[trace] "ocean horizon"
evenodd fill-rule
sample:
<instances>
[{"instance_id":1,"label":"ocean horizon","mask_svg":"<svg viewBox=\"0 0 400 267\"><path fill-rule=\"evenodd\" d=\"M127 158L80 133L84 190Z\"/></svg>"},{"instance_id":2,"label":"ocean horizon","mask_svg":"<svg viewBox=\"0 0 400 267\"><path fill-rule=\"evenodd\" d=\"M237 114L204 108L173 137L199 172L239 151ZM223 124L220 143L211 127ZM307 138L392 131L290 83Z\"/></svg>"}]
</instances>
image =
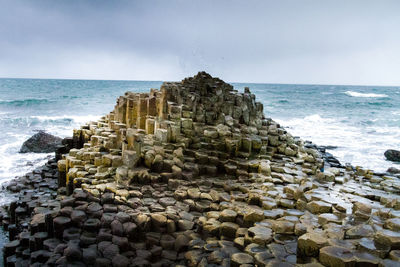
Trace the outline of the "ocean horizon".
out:
<instances>
[{"instance_id":1,"label":"ocean horizon","mask_svg":"<svg viewBox=\"0 0 400 267\"><path fill-rule=\"evenodd\" d=\"M386 160L383 154L387 149L398 149L400 145L400 86L370 86L348 85L245 83L230 83L239 91L243 91L244 87L248 87L264 105L264 115L278 122L293 135L321 146L329 146L328 152L338 158L342 164L348 163L381 172L399 165ZM151 88L159 88L162 82L158 81L89 80L64 79L0 78L0 127L4 130L0 132L0 183L6 182L29 171L47 161L49 154L18 153L23 142L40 129L61 137L71 136L73 128L78 128L86 122L96 120L112 110L116 99L127 91L146 92Z\"/></svg>"}]
</instances>

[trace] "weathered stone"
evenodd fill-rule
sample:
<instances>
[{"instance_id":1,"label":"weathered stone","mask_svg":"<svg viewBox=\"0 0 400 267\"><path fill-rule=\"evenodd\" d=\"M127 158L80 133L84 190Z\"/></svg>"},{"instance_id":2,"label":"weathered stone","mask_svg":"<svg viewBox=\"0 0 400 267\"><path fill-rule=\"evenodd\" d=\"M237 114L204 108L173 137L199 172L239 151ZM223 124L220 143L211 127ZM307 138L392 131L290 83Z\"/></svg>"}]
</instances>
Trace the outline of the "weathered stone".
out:
<instances>
[{"instance_id":1,"label":"weathered stone","mask_svg":"<svg viewBox=\"0 0 400 267\"><path fill-rule=\"evenodd\" d=\"M328 203L321 201L314 201L307 203L306 209L315 214L328 213L331 211L331 207L332 205Z\"/></svg>"},{"instance_id":2,"label":"weathered stone","mask_svg":"<svg viewBox=\"0 0 400 267\"><path fill-rule=\"evenodd\" d=\"M281 220L282 221L273 221L272 224L272 229L275 233L282 234L293 234L294 232L294 228L295 224L293 222Z\"/></svg>"},{"instance_id":3,"label":"weathered stone","mask_svg":"<svg viewBox=\"0 0 400 267\"><path fill-rule=\"evenodd\" d=\"M256 222L262 221L264 218L264 214L263 210L256 208L248 208L245 213L243 217L244 222L250 225L254 224Z\"/></svg>"},{"instance_id":4,"label":"weathered stone","mask_svg":"<svg viewBox=\"0 0 400 267\"><path fill-rule=\"evenodd\" d=\"M254 258L248 254L244 253L236 253L231 256L231 262L232 266L243 266L246 264L253 264L254 262Z\"/></svg>"},{"instance_id":5,"label":"weathered stone","mask_svg":"<svg viewBox=\"0 0 400 267\"><path fill-rule=\"evenodd\" d=\"M58 137L54 136L43 131L39 131L23 143L23 144L19 152L22 153L32 152L37 153L48 153L56 151L57 147L62 144L61 143L62 139Z\"/></svg>"},{"instance_id":6,"label":"weathered stone","mask_svg":"<svg viewBox=\"0 0 400 267\"><path fill-rule=\"evenodd\" d=\"M375 232L371 226L367 224L362 224L351 227L349 230L346 231L346 237L348 238L355 239L365 237L372 237L375 233Z\"/></svg>"},{"instance_id":7,"label":"weathered stone","mask_svg":"<svg viewBox=\"0 0 400 267\"><path fill-rule=\"evenodd\" d=\"M400 232L397 232L389 230L382 229L382 230L377 231L374 237L375 241L377 242L391 247L391 249L400 249Z\"/></svg>"},{"instance_id":8,"label":"weathered stone","mask_svg":"<svg viewBox=\"0 0 400 267\"><path fill-rule=\"evenodd\" d=\"M327 223L332 223L341 224L341 219L337 216L335 214L327 213L323 213L318 216L318 223L322 225L329 224Z\"/></svg>"},{"instance_id":9,"label":"weathered stone","mask_svg":"<svg viewBox=\"0 0 400 267\"><path fill-rule=\"evenodd\" d=\"M219 217L222 222L234 222L236 218L237 214L235 211L228 209L224 209L220 214L220 216Z\"/></svg>"},{"instance_id":10,"label":"weathered stone","mask_svg":"<svg viewBox=\"0 0 400 267\"><path fill-rule=\"evenodd\" d=\"M392 219L387 219L385 222L385 227L393 231L400 231L400 218L390 218Z\"/></svg>"},{"instance_id":11,"label":"weathered stone","mask_svg":"<svg viewBox=\"0 0 400 267\"><path fill-rule=\"evenodd\" d=\"M79 246L76 242L70 241L68 244L67 248L64 251L64 256L66 256L68 260L73 261L79 261L82 257L82 252Z\"/></svg>"},{"instance_id":12,"label":"weathered stone","mask_svg":"<svg viewBox=\"0 0 400 267\"><path fill-rule=\"evenodd\" d=\"M297 251L298 255L303 256L318 256L319 252L320 249L328 245L328 240L323 234L314 232L309 232L299 237L298 242Z\"/></svg>"},{"instance_id":13,"label":"weathered stone","mask_svg":"<svg viewBox=\"0 0 400 267\"><path fill-rule=\"evenodd\" d=\"M355 266L355 262L353 258L354 254L349 250L345 248L332 246L327 246L322 248L321 247L319 254L319 258L320 262L326 266L334 267L339 266Z\"/></svg>"},{"instance_id":14,"label":"weathered stone","mask_svg":"<svg viewBox=\"0 0 400 267\"><path fill-rule=\"evenodd\" d=\"M236 234L236 232L239 227L240 226L235 223L231 222L223 222L220 226L220 234L223 236L230 238L234 238Z\"/></svg>"},{"instance_id":15,"label":"weathered stone","mask_svg":"<svg viewBox=\"0 0 400 267\"><path fill-rule=\"evenodd\" d=\"M71 218L72 222L79 226L81 226L86 219L87 217L85 212L80 210L73 210L71 214Z\"/></svg>"},{"instance_id":16,"label":"weathered stone","mask_svg":"<svg viewBox=\"0 0 400 267\"><path fill-rule=\"evenodd\" d=\"M268 244L272 239L272 230L269 228L262 226L257 225L248 229L248 233L249 237L251 237L253 242L258 244L263 245Z\"/></svg>"}]
</instances>

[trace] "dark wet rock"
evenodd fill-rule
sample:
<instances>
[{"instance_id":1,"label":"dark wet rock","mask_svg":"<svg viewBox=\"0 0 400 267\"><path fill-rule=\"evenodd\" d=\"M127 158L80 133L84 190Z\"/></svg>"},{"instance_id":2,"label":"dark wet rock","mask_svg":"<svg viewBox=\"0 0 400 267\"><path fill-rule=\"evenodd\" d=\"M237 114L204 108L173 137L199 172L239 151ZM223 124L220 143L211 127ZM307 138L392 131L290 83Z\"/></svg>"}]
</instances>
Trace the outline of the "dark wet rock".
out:
<instances>
[{"instance_id":1,"label":"dark wet rock","mask_svg":"<svg viewBox=\"0 0 400 267\"><path fill-rule=\"evenodd\" d=\"M117 236L114 235L112 238L112 243L118 246L119 247L121 251L126 251L130 249L130 247L129 242L127 237L123 237Z\"/></svg>"},{"instance_id":2,"label":"dark wet rock","mask_svg":"<svg viewBox=\"0 0 400 267\"><path fill-rule=\"evenodd\" d=\"M68 228L71 222L71 219L67 217L59 216L53 220L54 233L57 238L62 239L63 234L64 230Z\"/></svg>"},{"instance_id":3,"label":"dark wet rock","mask_svg":"<svg viewBox=\"0 0 400 267\"><path fill-rule=\"evenodd\" d=\"M113 220L111 224L111 227L113 235L123 236L124 232L124 230L123 226L121 222L117 220Z\"/></svg>"},{"instance_id":4,"label":"dark wet rock","mask_svg":"<svg viewBox=\"0 0 400 267\"><path fill-rule=\"evenodd\" d=\"M88 230L86 231L96 232L100 227L101 223L99 219L95 218L90 218L92 219L87 219L83 225L83 229Z\"/></svg>"},{"instance_id":5,"label":"dark wet rock","mask_svg":"<svg viewBox=\"0 0 400 267\"><path fill-rule=\"evenodd\" d=\"M400 169L393 167L391 167L387 169L387 172L393 174L399 174L400 173Z\"/></svg>"},{"instance_id":6,"label":"dark wet rock","mask_svg":"<svg viewBox=\"0 0 400 267\"><path fill-rule=\"evenodd\" d=\"M126 234L129 239L133 240L135 237L137 233L137 225L135 223L131 222L125 222L123 225L123 230L125 234Z\"/></svg>"},{"instance_id":7,"label":"dark wet rock","mask_svg":"<svg viewBox=\"0 0 400 267\"><path fill-rule=\"evenodd\" d=\"M64 256L66 256L68 260L73 261L78 261L80 260L82 256L82 252L78 244L75 242L70 241L64 251Z\"/></svg>"},{"instance_id":8,"label":"dark wet rock","mask_svg":"<svg viewBox=\"0 0 400 267\"><path fill-rule=\"evenodd\" d=\"M71 213L71 218L72 222L79 226L81 226L83 224L87 217L85 212L80 210L73 210Z\"/></svg>"},{"instance_id":9,"label":"dark wet rock","mask_svg":"<svg viewBox=\"0 0 400 267\"><path fill-rule=\"evenodd\" d=\"M112 260L112 262L113 266L118 267L128 267L130 264L130 260L126 257L122 255L118 254L119 255L114 256Z\"/></svg>"},{"instance_id":10,"label":"dark wet rock","mask_svg":"<svg viewBox=\"0 0 400 267\"><path fill-rule=\"evenodd\" d=\"M386 158L387 159L391 161L394 161L399 162L400 160L400 151L398 150L388 149L390 150L386 150L384 154Z\"/></svg>"},{"instance_id":11,"label":"dark wet rock","mask_svg":"<svg viewBox=\"0 0 400 267\"><path fill-rule=\"evenodd\" d=\"M63 240L67 241L74 240L79 240L81 232L81 230L80 228L72 227L64 230L63 235Z\"/></svg>"},{"instance_id":12,"label":"dark wet rock","mask_svg":"<svg viewBox=\"0 0 400 267\"><path fill-rule=\"evenodd\" d=\"M54 136L43 131L39 131L23 143L23 144L19 152L22 153L26 153L30 152L37 153L46 153L55 152L57 148L61 145L62 139L58 137Z\"/></svg>"},{"instance_id":13,"label":"dark wet rock","mask_svg":"<svg viewBox=\"0 0 400 267\"><path fill-rule=\"evenodd\" d=\"M83 248L82 258L83 262L87 265L94 265L96 262L97 254L97 250L94 246L94 248L89 247L91 248Z\"/></svg>"},{"instance_id":14,"label":"dark wet rock","mask_svg":"<svg viewBox=\"0 0 400 267\"><path fill-rule=\"evenodd\" d=\"M98 258L97 257L95 266L102 267L107 267L112 266L112 262L111 260L106 258L100 258L102 257Z\"/></svg>"}]
</instances>

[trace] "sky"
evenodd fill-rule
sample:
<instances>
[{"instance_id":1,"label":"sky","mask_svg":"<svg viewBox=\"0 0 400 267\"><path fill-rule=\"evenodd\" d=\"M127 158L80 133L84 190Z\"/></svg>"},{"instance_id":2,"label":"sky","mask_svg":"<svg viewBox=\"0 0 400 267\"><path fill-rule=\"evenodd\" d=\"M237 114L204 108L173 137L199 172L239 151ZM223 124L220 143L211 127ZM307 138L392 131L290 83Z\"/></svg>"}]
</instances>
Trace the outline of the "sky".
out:
<instances>
[{"instance_id":1,"label":"sky","mask_svg":"<svg viewBox=\"0 0 400 267\"><path fill-rule=\"evenodd\" d=\"M400 1L338 0L333 1L327 0L234 1L214 0L129 1L41 0L30 1L16 0L0 0L0 77L135 80L179 80L203 70L230 82L327 84L400 85Z\"/></svg>"}]
</instances>

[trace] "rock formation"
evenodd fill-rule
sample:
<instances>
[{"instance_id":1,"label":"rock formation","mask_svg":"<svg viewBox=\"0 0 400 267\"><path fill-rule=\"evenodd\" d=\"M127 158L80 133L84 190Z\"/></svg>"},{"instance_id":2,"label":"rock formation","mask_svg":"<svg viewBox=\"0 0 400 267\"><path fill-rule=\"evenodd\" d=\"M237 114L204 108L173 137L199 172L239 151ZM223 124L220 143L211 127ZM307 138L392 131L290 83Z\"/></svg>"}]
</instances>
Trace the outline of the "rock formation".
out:
<instances>
[{"instance_id":1,"label":"rock formation","mask_svg":"<svg viewBox=\"0 0 400 267\"><path fill-rule=\"evenodd\" d=\"M114 110L97 122L91 122L74 131L73 138L66 140L57 153L58 195L50 194L55 200L33 201L31 192L40 187L33 185L27 177L11 184L24 193L3 212L3 224L14 232L5 248L5 263L9 266L40 266L45 263L51 266L276 266L290 266L305 263L322 264L328 266L395 266L400 258L400 208L399 201L400 179L395 176L379 175L361 168L327 168L321 172L324 162L317 150L303 144L302 140L293 137L275 122L264 117L262 104L258 102L247 87L241 94L230 85L201 71L195 77L172 83L164 83L159 90L151 89L149 93L127 93L119 98ZM27 209L34 214L27 216Z\"/></svg>"},{"instance_id":2,"label":"rock formation","mask_svg":"<svg viewBox=\"0 0 400 267\"><path fill-rule=\"evenodd\" d=\"M20 150L20 153L26 153L30 152L37 153L48 153L55 152L57 148L61 145L62 139L58 137L54 136L43 131L38 131L38 132L24 142Z\"/></svg>"},{"instance_id":3,"label":"rock formation","mask_svg":"<svg viewBox=\"0 0 400 267\"><path fill-rule=\"evenodd\" d=\"M387 150L386 150L384 154L387 160L398 162L400 162L400 151L391 149Z\"/></svg>"}]
</instances>

